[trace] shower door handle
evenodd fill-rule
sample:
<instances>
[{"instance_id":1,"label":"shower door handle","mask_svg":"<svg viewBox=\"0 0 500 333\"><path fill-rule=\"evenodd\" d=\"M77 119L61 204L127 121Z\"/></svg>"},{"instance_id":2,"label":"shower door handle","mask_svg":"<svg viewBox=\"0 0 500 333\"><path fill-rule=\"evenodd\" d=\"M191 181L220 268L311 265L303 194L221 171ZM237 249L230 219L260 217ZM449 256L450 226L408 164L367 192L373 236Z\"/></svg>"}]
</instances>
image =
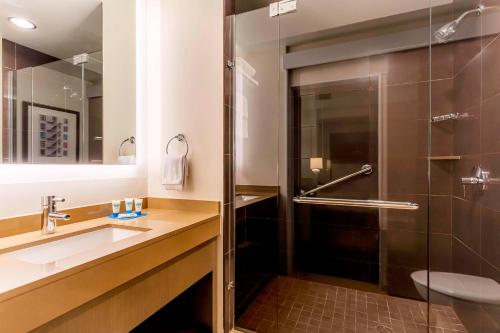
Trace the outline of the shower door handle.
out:
<instances>
[{"instance_id":1,"label":"shower door handle","mask_svg":"<svg viewBox=\"0 0 500 333\"><path fill-rule=\"evenodd\" d=\"M312 198L294 197L293 201L296 203L303 204L327 205L332 206L355 207L369 208L388 209L411 210L415 210L419 209L419 205L415 203L407 202L388 201L376 200L364 200L344 199L322 198Z\"/></svg>"},{"instance_id":2,"label":"shower door handle","mask_svg":"<svg viewBox=\"0 0 500 333\"><path fill-rule=\"evenodd\" d=\"M366 164L362 166L360 170L353 173L334 180L329 182L329 183L322 185L316 188L301 194L299 198L307 197L306 196L319 191L320 190L330 187L334 185L345 181L349 179L362 174L369 175L372 173L373 169L371 165L367 164Z\"/></svg>"}]
</instances>

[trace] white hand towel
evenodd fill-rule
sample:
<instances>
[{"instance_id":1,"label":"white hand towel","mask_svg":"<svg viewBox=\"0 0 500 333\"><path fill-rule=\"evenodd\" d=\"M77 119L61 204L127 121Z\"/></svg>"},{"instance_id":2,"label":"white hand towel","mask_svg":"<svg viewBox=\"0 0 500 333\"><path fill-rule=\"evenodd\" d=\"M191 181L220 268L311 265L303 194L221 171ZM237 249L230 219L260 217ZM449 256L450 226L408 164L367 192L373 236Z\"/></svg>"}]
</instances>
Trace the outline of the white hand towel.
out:
<instances>
[{"instance_id":1,"label":"white hand towel","mask_svg":"<svg viewBox=\"0 0 500 333\"><path fill-rule=\"evenodd\" d=\"M131 165L136 164L136 159L135 155L122 155L118 157L118 164L123 165Z\"/></svg>"},{"instance_id":2,"label":"white hand towel","mask_svg":"<svg viewBox=\"0 0 500 333\"><path fill-rule=\"evenodd\" d=\"M187 160L185 156L181 155L169 154L165 156L163 171L162 180L162 185L164 185L167 190L183 190L186 180L188 171L187 166Z\"/></svg>"}]
</instances>

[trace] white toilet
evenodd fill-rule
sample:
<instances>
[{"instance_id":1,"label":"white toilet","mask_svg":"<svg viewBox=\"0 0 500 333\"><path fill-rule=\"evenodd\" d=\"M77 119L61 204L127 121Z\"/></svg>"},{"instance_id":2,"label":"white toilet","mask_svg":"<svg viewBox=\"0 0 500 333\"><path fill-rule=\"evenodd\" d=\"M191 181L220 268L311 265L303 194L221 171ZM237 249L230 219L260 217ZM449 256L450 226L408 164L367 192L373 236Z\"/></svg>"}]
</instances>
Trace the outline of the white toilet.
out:
<instances>
[{"instance_id":1,"label":"white toilet","mask_svg":"<svg viewBox=\"0 0 500 333\"><path fill-rule=\"evenodd\" d=\"M447 272L429 272L430 287L429 294L432 303L446 305L450 305L454 298L458 299L486 305L500 306L500 284L491 279L478 276L467 275ZM419 293L424 299L428 300L427 294L428 278L426 270L412 272L411 277Z\"/></svg>"}]
</instances>

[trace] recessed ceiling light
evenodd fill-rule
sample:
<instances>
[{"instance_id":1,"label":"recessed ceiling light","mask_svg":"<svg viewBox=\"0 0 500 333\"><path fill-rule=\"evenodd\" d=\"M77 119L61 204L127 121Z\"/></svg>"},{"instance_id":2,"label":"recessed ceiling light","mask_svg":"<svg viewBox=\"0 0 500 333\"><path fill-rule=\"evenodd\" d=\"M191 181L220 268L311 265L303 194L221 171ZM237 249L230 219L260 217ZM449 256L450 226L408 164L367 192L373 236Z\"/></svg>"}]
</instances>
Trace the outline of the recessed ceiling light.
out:
<instances>
[{"instance_id":1,"label":"recessed ceiling light","mask_svg":"<svg viewBox=\"0 0 500 333\"><path fill-rule=\"evenodd\" d=\"M26 29L36 29L36 25L32 22L28 20L22 18L16 17L9 17L8 20L13 24L21 28Z\"/></svg>"}]
</instances>

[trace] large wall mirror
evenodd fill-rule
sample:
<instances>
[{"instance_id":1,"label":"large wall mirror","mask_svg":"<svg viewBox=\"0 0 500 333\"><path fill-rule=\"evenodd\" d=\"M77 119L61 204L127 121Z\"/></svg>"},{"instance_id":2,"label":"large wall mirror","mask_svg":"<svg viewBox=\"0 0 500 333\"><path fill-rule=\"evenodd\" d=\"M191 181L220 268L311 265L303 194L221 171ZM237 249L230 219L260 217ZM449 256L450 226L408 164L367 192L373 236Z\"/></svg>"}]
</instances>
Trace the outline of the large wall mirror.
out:
<instances>
[{"instance_id":1,"label":"large wall mirror","mask_svg":"<svg viewBox=\"0 0 500 333\"><path fill-rule=\"evenodd\" d=\"M136 164L135 49L135 0L0 0L0 25L2 76L1 126L0 147L2 163L51 164Z\"/></svg>"}]
</instances>

